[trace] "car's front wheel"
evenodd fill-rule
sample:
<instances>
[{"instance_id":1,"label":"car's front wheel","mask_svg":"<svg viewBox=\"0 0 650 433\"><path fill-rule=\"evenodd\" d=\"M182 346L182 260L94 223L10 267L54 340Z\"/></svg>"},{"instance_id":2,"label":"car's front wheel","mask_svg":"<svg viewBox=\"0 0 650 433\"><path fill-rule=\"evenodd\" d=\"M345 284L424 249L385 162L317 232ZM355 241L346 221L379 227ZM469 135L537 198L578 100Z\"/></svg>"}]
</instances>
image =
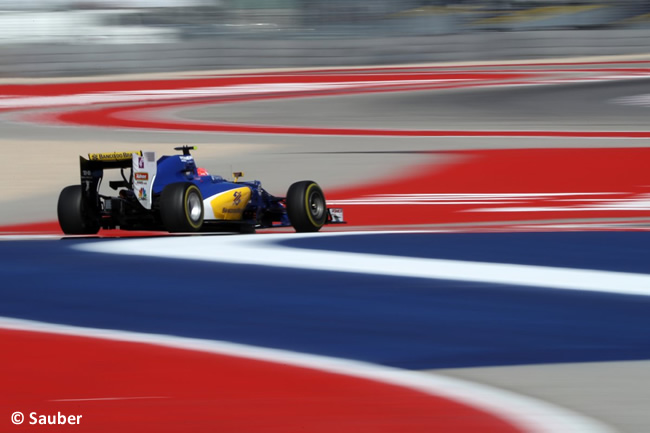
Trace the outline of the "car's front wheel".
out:
<instances>
[{"instance_id":1,"label":"car's front wheel","mask_svg":"<svg viewBox=\"0 0 650 433\"><path fill-rule=\"evenodd\" d=\"M63 189L60 194L57 205L57 213L59 224L64 233L72 235L95 234L99 231L100 227L98 219L90 214L83 200L82 189L81 185L71 185Z\"/></svg>"},{"instance_id":2,"label":"car's front wheel","mask_svg":"<svg viewBox=\"0 0 650 433\"><path fill-rule=\"evenodd\" d=\"M202 228L204 219L203 197L197 186L191 183L174 183L166 186L163 190L160 197L160 216L164 226L169 232L197 232Z\"/></svg>"},{"instance_id":3,"label":"car's front wheel","mask_svg":"<svg viewBox=\"0 0 650 433\"><path fill-rule=\"evenodd\" d=\"M287 214L292 225L297 232L317 232L324 225L327 219L327 211L325 197L321 189L318 184L312 181L300 181L291 185L287 193L286 202Z\"/></svg>"}]
</instances>

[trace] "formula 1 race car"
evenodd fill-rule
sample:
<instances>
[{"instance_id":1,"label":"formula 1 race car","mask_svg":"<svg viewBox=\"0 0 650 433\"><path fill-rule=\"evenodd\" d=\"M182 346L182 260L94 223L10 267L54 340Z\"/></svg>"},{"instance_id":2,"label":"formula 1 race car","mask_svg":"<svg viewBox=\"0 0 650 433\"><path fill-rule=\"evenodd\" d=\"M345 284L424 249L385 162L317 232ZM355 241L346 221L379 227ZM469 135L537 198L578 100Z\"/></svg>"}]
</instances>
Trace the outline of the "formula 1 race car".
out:
<instances>
[{"instance_id":1,"label":"formula 1 race car","mask_svg":"<svg viewBox=\"0 0 650 433\"><path fill-rule=\"evenodd\" d=\"M295 182L289 187L286 197L276 197L264 190L259 181L244 182L239 180L243 173L233 173L234 180L230 181L197 167L190 151L195 147L183 146L174 149L183 153L164 157L157 160L154 152L121 152L89 154L88 159L80 156L81 184L65 187L60 194L57 207L58 221L65 234L96 234L100 229L147 230L178 232L223 231L237 231L241 233L253 233L258 228L284 227L291 226L298 232L316 232L325 224L344 224L342 210L327 208L324 194L319 185L312 181ZM111 189L118 191L117 196L109 196L99 193L105 169L120 169L122 180L108 181Z\"/></svg>"}]
</instances>

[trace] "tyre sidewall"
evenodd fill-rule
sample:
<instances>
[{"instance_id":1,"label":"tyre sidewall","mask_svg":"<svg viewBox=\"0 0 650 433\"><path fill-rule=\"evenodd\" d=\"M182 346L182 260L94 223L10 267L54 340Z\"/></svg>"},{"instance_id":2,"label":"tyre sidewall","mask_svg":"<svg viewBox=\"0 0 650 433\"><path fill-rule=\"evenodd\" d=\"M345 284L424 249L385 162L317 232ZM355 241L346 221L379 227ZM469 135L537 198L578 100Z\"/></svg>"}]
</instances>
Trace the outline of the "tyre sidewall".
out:
<instances>
[{"instance_id":1,"label":"tyre sidewall","mask_svg":"<svg viewBox=\"0 0 650 433\"><path fill-rule=\"evenodd\" d=\"M293 227L299 232L314 232L319 230L325 223L327 218L327 214L324 195L320 187L314 181L301 181L291 185L288 191L286 200L287 212L290 221ZM316 200L316 204L319 209L319 214L313 215L311 207L312 199Z\"/></svg>"},{"instance_id":2,"label":"tyre sidewall","mask_svg":"<svg viewBox=\"0 0 650 433\"><path fill-rule=\"evenodd\" d=\"M99 221L89 213L84 205L82 189L81 185L71 185L63 189L60 194L57 204L57 215L60 227L65 234L96 234L100 228Z\"/></svg>"},{"instance_id":3,"label":"tyre sidewall","mask_svg":"<svg viewBox=\"0 0 650 433\"><path fill-rule=\"evenodd\" d=\"M162 222L166 229L171 232L195 232L201 230L203 224L204 212L202 195L198 187L191 183L175 183L166 186L161 193L160 202L160 214ZM200 205L200 215L197 219L192 217L192 201L199 201L193 205Z\"/></svg>"}]
</instances>

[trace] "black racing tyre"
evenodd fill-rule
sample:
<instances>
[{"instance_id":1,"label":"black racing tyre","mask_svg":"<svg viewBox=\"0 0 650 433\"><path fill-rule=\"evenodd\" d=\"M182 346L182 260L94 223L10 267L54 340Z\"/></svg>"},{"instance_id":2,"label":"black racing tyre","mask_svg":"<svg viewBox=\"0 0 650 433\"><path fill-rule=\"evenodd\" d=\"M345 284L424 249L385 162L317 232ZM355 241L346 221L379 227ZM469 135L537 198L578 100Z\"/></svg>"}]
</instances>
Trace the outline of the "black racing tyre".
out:
<instances>
[{"instance_id":1,"label":"black racing tyre","mask_svg":"<svg viewBox=\"0 0 650 433\"><path fill-rule=\"evenodd\" d=\"M202 229L204 218L203 197L197 186L191 183L174 183L166 186L163 190L160 197L160 214L164 227L170 232L196 232Z\"/></svg>"},{"instance_id":2,"label":"black racing tyre","mask_svg":"<svg viewBox=\"0 0 650 433\"><path fill-rule=\"evenodd\" d=\"M286 201L287 214L292 225L297 232L317 232L325 223L327 219L327 211L325 197L320 187L314 181L300 181L291 185L287 192Z\"/></svg>"},{"instance_id":3,"label":"black racing tyre","mask_svg":"<svg viewBox=\"0 0 650 433\"><path fill-rule=\"evenodd\" d=\"M75 235L94 234L98 233L100 226L97 216L90 215L89 211L84 204L82 198L82 189L81 185L71 185L63 189L60 194L57 205L57 213L59 224L65 234Z\"/></svg>"}]
</instances>

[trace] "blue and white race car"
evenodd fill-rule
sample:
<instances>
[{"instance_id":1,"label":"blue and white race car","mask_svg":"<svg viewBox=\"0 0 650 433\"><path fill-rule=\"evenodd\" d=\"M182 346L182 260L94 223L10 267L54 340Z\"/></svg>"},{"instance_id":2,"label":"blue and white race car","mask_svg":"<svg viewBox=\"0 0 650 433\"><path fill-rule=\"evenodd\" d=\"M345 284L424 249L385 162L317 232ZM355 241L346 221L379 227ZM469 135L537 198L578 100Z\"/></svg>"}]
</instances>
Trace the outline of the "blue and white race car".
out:
<instances>
[{"instance_id":1,"label":"blue and white race car","mask_svg":"<svg viewBox=\"0 0 650 433\"><path fill-rule=\"evenodd\" d=\"M194 147L184 146L175 149L183 153L156 159L155 152L121 152L89 154L88 158L80 157L81 184L65 187L60 194L57 207L58 221L65 234L96 234L100 229L147 230L178 232L221 231L236 231L242 233L253 233L258 228L284 227L291 226L298 232L316 232L324 225L344 223L342 210L327 208L324 194L318 184L309 180L292 183L285 197L276 197L265 191L258 180L249 182L239 181L243 173L233 173L234 180L226 180L220 176L211 175L197 166L190 152ZM110 188L117 191L116 197L99 193L105 169L120 169L122 180L109 181Z\"/></svg>"}]
</instances>

